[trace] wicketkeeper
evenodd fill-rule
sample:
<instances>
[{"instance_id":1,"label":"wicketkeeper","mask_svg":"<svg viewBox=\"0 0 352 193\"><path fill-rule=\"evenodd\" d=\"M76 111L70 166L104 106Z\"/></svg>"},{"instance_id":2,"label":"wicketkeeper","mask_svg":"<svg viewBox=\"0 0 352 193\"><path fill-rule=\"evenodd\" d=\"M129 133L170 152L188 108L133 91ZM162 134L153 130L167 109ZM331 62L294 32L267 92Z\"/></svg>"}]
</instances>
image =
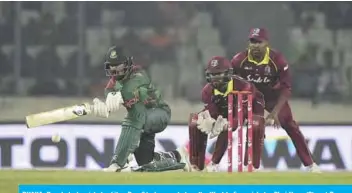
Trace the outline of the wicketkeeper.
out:
<instances>
[{"instance_id":1,"label":"wicketkeeper","mask_svg":"<svg viewBox=\"0 0 352 193\"><path fill-rule=\"evenodd\" d=\"M263 96L252 84L237 76L232 75L231 65L229 60L223 57L215 56L208 63L205 73L207 83L202 90L202 100L205 106L203 110L198 113L194 113L190 115L189 129L190 145L190 163L193 167L186 168L190 171L195 170L197 171L205 169L205 153L208 136L212 138L217 136L215 151L212 158L212 162L206 167L208 171L216 171L221 160L227 148L228 141L227 137L228 119L228 101L227 103L228 94L234 91L250 91L253 95L253 99L252 103L253 107L253 164L254 168L258 169L260 165L260 158L262 151L264 140L265 129L264 122L264 101ZM246 108L247 102L245 95L243 98L243 118L246 118L247 114ZM235 94L234 99L233 112L237 112L237 98ZM247 141L246 143L244 164L247 165L248 160L247 153ZM237 118L233 116L233 122L237 123ZM237 124L235 124L233 130L236 130Z\"/></svg>"}]
</instances>

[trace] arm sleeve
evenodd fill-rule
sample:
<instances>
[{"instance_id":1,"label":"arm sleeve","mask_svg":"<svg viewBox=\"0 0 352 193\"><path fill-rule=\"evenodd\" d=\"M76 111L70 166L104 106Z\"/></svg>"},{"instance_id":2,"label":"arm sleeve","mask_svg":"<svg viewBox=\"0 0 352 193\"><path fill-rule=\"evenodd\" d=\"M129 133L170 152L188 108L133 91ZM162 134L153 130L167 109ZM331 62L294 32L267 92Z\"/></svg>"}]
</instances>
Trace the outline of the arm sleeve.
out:
<instances>
[{"instance_id":1,"label":"arm sleeve","mask_svg":"<svg viewBox=\"0 0 352 193\"><path fill-rule=\"evenodd\" d=\"M240 77L241 71L241 64L243 60L242 53L239 53L237 54L233 57L231 61L231 65L233 69L233 73L236 75L239 75Z\"/></svg>"},{"instance_id":2,"label":"arm sleeve","mask_svg":"<svg viewBox=\"0 0 352 193\"><path fill-rule=\"evenodd\" d=\"M212 90L209 85L207 85L203 88L202 93L202 102L204 103L204 107L203 111L204 111L208 110L212 118L217 119L220 113L219 114L219 110L216 104L211 100L212 94Z\"/></svg>"}]
</instances>

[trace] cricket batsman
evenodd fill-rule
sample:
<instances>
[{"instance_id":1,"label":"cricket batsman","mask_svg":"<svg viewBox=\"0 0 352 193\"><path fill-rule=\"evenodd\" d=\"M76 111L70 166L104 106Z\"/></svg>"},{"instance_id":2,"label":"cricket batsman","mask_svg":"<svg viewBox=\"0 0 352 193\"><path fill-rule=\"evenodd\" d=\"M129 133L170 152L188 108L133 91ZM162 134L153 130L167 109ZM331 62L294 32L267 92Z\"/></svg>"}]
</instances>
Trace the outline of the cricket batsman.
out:
<instances>
[{"instance_id":1,"label":"cricket batsman","mask_svg":"<svg viewBox=\"0 0 352 193\"><path fill-rule=\"evenodd\" d=\"M314 162L310 151L305 140L305 138L301 132L298 125L294 119L288 101L291 94L291 83L290 68L285 58L281 53L270 48L268 42L268 31L264 28L255 28L251 29L248 37L249 41L248 49L235 55L231 61L234 73L240 76L246 80L253 83L258 90L264 95L265 103L265 108L269 113L265 120L267 125L272 125L276 128L282 127L287 133L293 142L299 156L304 165L312 172L320 172L319 167Z\"/></svg>"},{"instance_id":2,"label":"cricket batsman","mask_svg":"<svg viewBox=\"0 0 352 193\"><path fill-rule=\"evenodd\" d=\"M170 120L171 112L169 105L165 103L158 89L154 87L149 78L141 68L133 64L132 58L118 53L116 46L109 49L106 55L105 66L106 75L111 78L105 89L106 101L94 100L94 114L99 117L103 117L107 118L109 114L118 111L122 104L127 110L127 115L122 124L122 130L119 139L109 166L103 171L112 172L119 172L128 165L128 157L133 154L139 166L136 171L147 171L152 172L170 170L182 169L186 166L181 161L181 155L179 151L161 152L154 152L155 146L155 135L165 130Z\"/></svg>"},{"instance_id":3,"label":"cricket batsman","mask_svg":"<svg viewBox=\"0 0 352 193\"><path fill-rule=\"evenodd\" d=\"M235 124L237 122L237 117L228 117L228 106L227 97L230 92L235 91L250 91L253 95L253 99L252 103L253 107L253 164L254 168L258 169L260 165L260 159L264 141L265 128L264 125L264 100L262 94L250 83L240 77L232 75L231 64L229 60L224 57L216 56L209 61L205 72L207 83L202 90L202 100L205 106L201 112L191 114L189 123L190 153L189 158L191 167L186 169L189 171L201 171L206 167L206 170L211 172L217 170L217 166L220 162L227 148L228 140L227 135L228 119L233 119ZM208 135L212 138L218 136L216 143L215 151L209 164L205 166L205 152L207 143ZM247 114L246 107L247 102L245 95L243 98L244 120ZM237 98L235 94L234 99L234 112L237 112ZM246 166L248 157L245 157L245 164ZM247 153L247 142L245 152Z\"/></svg>"}]
</instances>

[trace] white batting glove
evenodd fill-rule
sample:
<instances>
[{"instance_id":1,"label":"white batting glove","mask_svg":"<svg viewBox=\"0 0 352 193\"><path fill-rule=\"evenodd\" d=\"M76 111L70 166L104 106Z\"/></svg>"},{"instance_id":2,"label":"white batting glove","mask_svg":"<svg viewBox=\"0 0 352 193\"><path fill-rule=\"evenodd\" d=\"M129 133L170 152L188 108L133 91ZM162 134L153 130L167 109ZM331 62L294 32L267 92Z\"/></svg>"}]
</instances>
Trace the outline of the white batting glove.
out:
<instances>
[{"instance_id":1,"label":"white batting glove","mask_svg":"<svg viewBox=\"0 0 352 193\"><path fill-rule=\"evenodd\" d=\"M228 129L228 122L226 118L223 118L220 114L217 119L211 132L210 133L209 137L210 139L214 138L220 134L222 132Z\"/></svg>"},{"instance_id":2,"label":"white batting glove","mask_svg":"<svg viewBox=\"0 0 352 193\"><path fill-rule=\"evenodd\" d=\"M198 129L204 133L208 134L212 131L213 127L214 122L215 124L215 119L213 119L210 115L209 111L207 110L202 112L201 111L198 115L197 126Z\"/></svg>"},{"instance_id":3,"label":"white batting glove","mask_svg":"<svg viewBox=\"0 0 352 193\"><path fill-rule=\"evenodd\" d=\"M94 115L98 117L108 118L109 114L109 112L106 104L97 98L96 97L93 101L93 108L91 110Z\"/></svg>"},{"instance_id":4,"label":"white batting glove","mask_svg":"<svg viewBox=\"0 0 352 193\"><path fill-rule=\"evenodd\" d=\"M124 102L122 97L121 92L111 92L109 93L108 93L105 103L108 109L108 111L113 112L119 111L118 110L120 106L120 104L123 104Z\"/></svg>"}]
</instances>

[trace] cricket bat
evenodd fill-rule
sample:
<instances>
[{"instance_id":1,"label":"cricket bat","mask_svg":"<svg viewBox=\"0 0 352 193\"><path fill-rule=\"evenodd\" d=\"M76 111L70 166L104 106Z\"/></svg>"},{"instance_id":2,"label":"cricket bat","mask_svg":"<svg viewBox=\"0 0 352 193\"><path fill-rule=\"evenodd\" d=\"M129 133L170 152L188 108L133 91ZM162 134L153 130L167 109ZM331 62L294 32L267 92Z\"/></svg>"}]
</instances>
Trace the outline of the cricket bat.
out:
<instances>
[{"instance_id":1,"label":"cricket bat","mask_svg":"<svg viewBox=\"0 0 352 193\"><path fill-rule=\"evenodd\" d=\"M45 112L43 112L26 116L26 125L28 129L41 126L65 121L78 118L90 114L92 110L91 109L91 105L88 103L82 103L84 104L75 105L57 109Z\"/></svg>"}]
</instances>

